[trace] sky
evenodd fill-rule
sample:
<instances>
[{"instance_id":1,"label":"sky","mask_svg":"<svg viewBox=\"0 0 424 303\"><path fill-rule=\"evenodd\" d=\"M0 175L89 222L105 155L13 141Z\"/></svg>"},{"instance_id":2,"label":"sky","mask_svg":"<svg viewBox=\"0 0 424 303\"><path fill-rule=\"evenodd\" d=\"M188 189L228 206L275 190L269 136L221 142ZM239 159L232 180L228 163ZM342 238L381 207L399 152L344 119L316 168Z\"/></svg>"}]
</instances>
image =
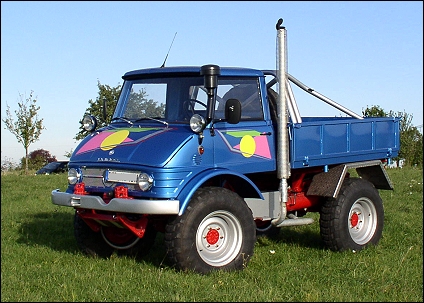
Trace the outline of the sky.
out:
<instances>
[{"instance_id":1,"label":"sky","mask_svg":"<svg viewBox=\"0 0 424 303\"><path fill-rule=\"evenodd\" d=\"M280 17L287 31L288 73L326 97L359 115L368 107L377 105L385 111L402 112L413 116L412 123L422 131L423 117L423 1L417 1L16 1L1 1L1 119L7 119L5 108L9 107L15 120L19 102L29 97L32 91L40 109L38 113L45 127L37 141L29 146L29 152L43 148L59 160L66 160L65 154L75 149L78 143L74 138L79 131L80 122L90 102L98 97L98 82L113 87L123 83L122 77L127 71L161 66L169 50L166 66L189 66L210 64L261 69L276 69L276 23ZM291 84L301 116L343 116L347 115ZM17 163L25 156L25 148L1 121L1 159Z\"/></svg>"}]
</instances>

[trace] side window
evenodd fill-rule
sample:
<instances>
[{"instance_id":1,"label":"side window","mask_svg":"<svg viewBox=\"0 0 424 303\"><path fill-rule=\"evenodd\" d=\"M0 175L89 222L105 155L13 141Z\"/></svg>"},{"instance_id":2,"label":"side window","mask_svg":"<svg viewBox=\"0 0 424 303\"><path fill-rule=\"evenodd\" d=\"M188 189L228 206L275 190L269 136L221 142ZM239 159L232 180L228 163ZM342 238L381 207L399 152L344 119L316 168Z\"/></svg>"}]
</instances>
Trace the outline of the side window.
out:
<instances>
[{"instance_id":1,"label":"side window","mask_svg":"<svg viewBox=\"0 0 424 303\"><path fill-rule=\"evenodd\" d=\"M241 102L242 114L241 120L263 120L263 113L262 104L259 93L259 85L257 79L224 78L219 78L218 83L215 111L215 119L225 119L225 104L228 99L237 99ZM191 86L189 90L190 99L195 99L205 104L207 104L208 97L206 91L203 86ZM207 110L199 103L194 103L194 110L199 112Z\"/></svg>"},{"instance_id":2,"label":"side window","mask_svg":"<svg viewBox=\"0 0 424 303\"><path fill-rule=\"evenodd\" d=\"M196 103L194 105L194 109L197 110L205 110L205 107L200 104L203 103L203 104L207 104L208 97L207 94L206 90L205 90L203 85L201 86L191 86L189 89L189 97L190 99L194 99L201 102L202 103Z\"/></svg>"},{"instance_id":3,"label":"side window","mask_svg":"<svg viewBox=\"0 0 424 303\"><path fill-rule=\"evenodd\" d=\"M241 102L241 106L242 114L241 120L263 120L263 115L262 104L260 98L259 91L259 87L258 83L256 79L242 80L238 79L236 80L232 80L231 83L220 85L218 87L218 96L219 102L217 111L224 110L225 106L225 102L229 99L237 99Z\"/></svg>"},{"instance_id":4,"label":"side window","mask_svg":"<svg viewBox=\"0 0 424 303\"><path fill-rule=\"evenodd\" d=\"M203 115L201 116L206 117L207 111L207 102L208 98L207 93L203 85L193 85L189 87L189 89L187 99L184 103L183 106L183 110L191 115L195 113L198 114Z\"/></svg>"}]
</instances>

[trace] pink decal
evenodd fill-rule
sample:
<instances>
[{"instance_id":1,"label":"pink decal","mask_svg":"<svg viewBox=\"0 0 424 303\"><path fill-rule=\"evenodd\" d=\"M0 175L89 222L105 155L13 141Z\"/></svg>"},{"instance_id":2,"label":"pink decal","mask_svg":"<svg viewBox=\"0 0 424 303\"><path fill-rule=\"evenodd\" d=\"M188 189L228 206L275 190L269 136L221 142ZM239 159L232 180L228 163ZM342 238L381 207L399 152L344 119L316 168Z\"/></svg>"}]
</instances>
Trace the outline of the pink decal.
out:
<instances>
[{"instance_id":1,"label":"pink decal","mask_svg":"<svg viewBox=\"0 0 424 303\"><path fill-rule=\"evenodd\" d=\"M266 136L255 136L253 138L255 142L256 146L254 154L255 155L270 159L271 159L271 155L267 138ZM239 150L240 150L240 144L238 144L233 147L233 148Z\"/></svg>"},{"instance_id":2,"label":"pink decal","mask_svg":"<svg viewBox=\"0 0 424 303\"><path fill-rule=\"evenodd\" d=\"M110 132L106 131L96 135L80 148L76 154L78 154L89 151L94 150L100 147L101 144L104 140L106 138L116 132ZM123 142L127 143L128 142L132 142L133 140L127 137Z\"/></svg>"},{"instance_id":3,"label":"pink decal","mask_svg":"<svg viewBox=\"0 0 424 303\"><path fill-rule=\"evenodd\" d=\"M262 156L266 158L271 159L271 155L270 153L268 141L266 136L255 136L254 139L256 143L256 147L255 154Z\"/></svg>"}]
</instances>

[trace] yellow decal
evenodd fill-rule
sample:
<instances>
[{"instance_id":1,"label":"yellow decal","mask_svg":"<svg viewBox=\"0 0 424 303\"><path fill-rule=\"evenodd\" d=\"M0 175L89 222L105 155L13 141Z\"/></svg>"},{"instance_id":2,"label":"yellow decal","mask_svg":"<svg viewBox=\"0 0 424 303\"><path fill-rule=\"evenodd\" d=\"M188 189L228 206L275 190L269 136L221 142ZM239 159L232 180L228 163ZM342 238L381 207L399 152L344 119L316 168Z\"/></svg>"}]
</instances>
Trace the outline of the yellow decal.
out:
<instances>
[{"instance_id":1,"label":"yellow decal","mask_svg":"<svg viewBox=\"0 0 424 303\"><path fill-rule=\"evenodd\" d=\"M254 139L251 135L247 135L243 136L240 142L240 151L241 151L243 156L249 158L247 157L251 157L255 152L256 148L256 143Z\"/></svg>"},{"instance_id":2,"label":"yellow decal","mask_svg":"<svg viewBox=\"0 0 424 303\"><path fill-rule=\"evenodd\" d=\"M122 143L128 136L130 132L127 130L120 130L122 131L118 131L110 135L103 140L100 146L101 149L105 151L108 150L110 150L114 148L118 145Z\"/></svg>"}]
</instances>

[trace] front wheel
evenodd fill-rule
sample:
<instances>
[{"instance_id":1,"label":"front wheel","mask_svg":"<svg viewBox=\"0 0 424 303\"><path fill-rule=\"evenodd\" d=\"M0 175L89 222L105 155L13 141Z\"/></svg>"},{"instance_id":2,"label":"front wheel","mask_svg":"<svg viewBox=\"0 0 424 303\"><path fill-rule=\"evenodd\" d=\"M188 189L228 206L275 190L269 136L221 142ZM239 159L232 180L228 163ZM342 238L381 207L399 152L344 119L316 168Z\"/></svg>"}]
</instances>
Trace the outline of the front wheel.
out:
<instances>
[{"instance_id":1,"label":"front wheel","mask_svg":"<svg viewBox=\"0 0 424 303\"><path fill-rule=\"evenodd\" d=\"M94 257L109 258L112 254L114 252L114 248L108 245L104 240L100 232L94 232L75 211L74 218L74 235L76 239L78 247L84 254Z\"/></svg>"},{"instance_id":2,"label":"front wheel","mask_svg":"<svg viewBox=\"0 0 424 303\"><path fill-rule=\"evenodd\" d=\"M199 188L193 196L185 212L180 216L175 217L166 225L165 244L168 250L168 260L180 270L192 270L199 273L204 274L216 269L229 270L239 270L244 268L253 254L256 240L256 228L251 211L241 197L228 189L216 187Z\"/></svg>"},{"instance_id":3,"label":"front wheel","mask_svg":"<svg viewBox=\"0 0 424 303\"><path fill-rule=\"evenodd\" d=\"M320 230L321 236L326 246L335 251L353 250L358 251L370 245L377 245L382 235L384 219L384 214L383 203L377 189L369 181L358 178L351 178L345 180L337 198L331 198L326 201L321 210L320 217Z\"/></svg>"},{"instance_id":4,"label":"front wheel","mask_svg":"<svg viewBox=\"0 0 424 303\"><path fill-rule=\"evenodd\" d=\"M108 227L102 226L99 232L93 231L75 211L74 224L74 233L79 249L85 254L90 256L106 258L110 257L116 249L120 255L126 255L138 257L143 257L149 252L155 241L156 235L157 233L153 226L149 225L146 228L143 238L139 238L132 233L129 229L120 228L113 226Z\"/></svg>"}]
</instances>

